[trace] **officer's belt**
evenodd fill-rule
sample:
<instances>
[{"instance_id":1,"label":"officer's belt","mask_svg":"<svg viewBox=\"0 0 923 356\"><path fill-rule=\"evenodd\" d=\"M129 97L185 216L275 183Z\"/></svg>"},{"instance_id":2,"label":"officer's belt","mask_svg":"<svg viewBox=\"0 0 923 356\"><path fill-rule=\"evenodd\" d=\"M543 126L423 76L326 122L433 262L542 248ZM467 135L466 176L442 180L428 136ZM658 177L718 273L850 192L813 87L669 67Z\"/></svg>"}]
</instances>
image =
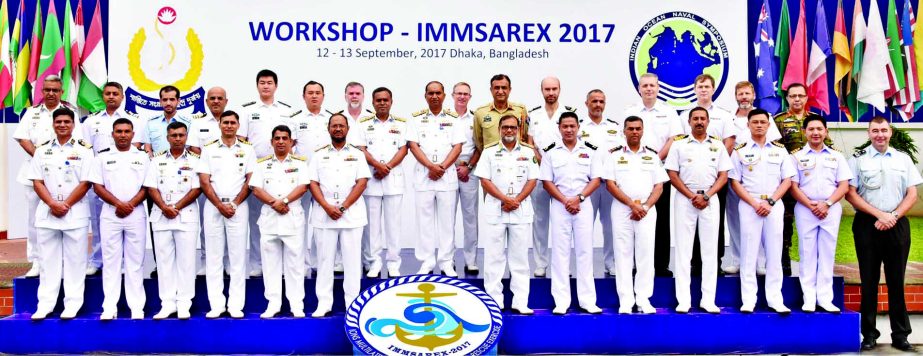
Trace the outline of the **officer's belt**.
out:
<instances>
[{"instance_id":1,"label":"officer's belt","mask_svg":"<svg viewBox=\"0 0 923 356\"><path fill-rule=\"evenodd\" d=\"M234 198L235 197L221 197L219 198L220 202L224 203L228 203L233 202Z\"/></svg>"},{"instance_id":2,"label":"officer's belt","mask_svg":"<svg viewBox=\"0 0 923 356\"><path fill-rule=\"evenodd\" d=\"M770 199L772 195L772 193L763 193L747 192L749 193L751 197L756 198L754 199L766 200Z\"/></svg>"}]
</instances>

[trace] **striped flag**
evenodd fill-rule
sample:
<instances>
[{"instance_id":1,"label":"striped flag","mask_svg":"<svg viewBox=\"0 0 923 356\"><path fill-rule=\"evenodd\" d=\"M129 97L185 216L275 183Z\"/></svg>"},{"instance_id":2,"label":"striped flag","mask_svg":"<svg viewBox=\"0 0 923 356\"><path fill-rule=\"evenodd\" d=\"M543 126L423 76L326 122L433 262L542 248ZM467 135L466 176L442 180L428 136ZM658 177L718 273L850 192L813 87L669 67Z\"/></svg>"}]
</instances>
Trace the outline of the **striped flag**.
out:
<instances>
[{"instance_id":1,"label":"striped flag","mask_svg":"<svg viewBox=\"0 0 923 356\"><path fill-rule=\"evenodd\" d=\"M861 2L856 2L854 7L853 24L851 35L851 42L852 68L850 74L850 89L846 96L846 102L849 108L851 114L849 117L850 121L858 121L868 110L868 105L859 101L857 97L861 69L863 65L863 61L865 48L866 28L865 16L862 7Z\"/></svg>"},{"instance_id":2,"label":"striped flag","mask_svg":"<svg viewBox=\"0 0 923 356\"><path fill-rule=\"evenodd\" d=\"M102 88L107 80L107 73L104 52L104 44L102 36L102 30L99 0L97 0L96 6L81 58L81 69L83 74L79 83L80 87L77 101L80 106L85 108L92 112L104 109L105 105L102 96Z\"/></svg>"},{"instance_id":3,"label":"striped flag","mask_svg":"<svg viewBox=\"0 0 923 356\"><path fill-rule=\"evenodd\" d=\"M775 57L779 58L777 89L777 93L780 97L784 96L781 85L783 81L788 61L791 44L791 30L789 12L787 4L788 0L782 0L782 6L775 44ZM781 100L783 111L787 105L786 100Z\"/></svg>"},{"instance_id":4,"label":"striped flag","mask_svg":"<svg viewBox=\"0 0 923 356\"><path fill-rule=\"evenodd\" d=\"M888 53L890 60L887 65L887 73L888 89L885 90L884 95L885 99L892 98L901 90L906 86L904 69L902 57L900 19L894 0L889 0L889 7L886 13L887 23L887 43Z\"/></svg>"},{"instance_id":5,"label":"striped flag","mask_svg":"<svg viewBox=\"0 0 923 356\"><path fill-rule=\"evenodd\" d=\"M65 57L64 46L62 42L61 31L55 6L54 1L50 1L50 6L46 19L45 32L42 39L41 54L39 59L38 74L35 81L34 88L34 100L37 101L43 97L43 82L46 77L52 75L60 75L65 66Z\"/></svg>"},{"instance_id":6,"label":"striped flag","mask_svg":"<svg viewBox=\"0 0 923 356\"><path fill-rule=\"evenodd\" d=\"M3 36L0 39L0 108L5 108L11 106L13 102L12 93L12 75L11 46L9 32L8 7L7 0L2 0L2 5L0 5L0 36Z\"/></svg>"},{"instance_id":7,"label":"striped flag","mask_svg":"<svg viewBox=\"0 0 923 356\"><path fill-rule=\"evenodd\" d=\"M794 38L792 40L790 53L785 71L785 75L781 84L783 89L787 89L789 85L797 82L806 86L808 69L808 45L806 32L805 7L804 0L800 0L800 10Z\"/></svg>"},{"instance_id":8,"label":"striped flag","mask_svg":"<svg viewBox=\"0 0 923 356\"><path fill-rule=\"evenodd\" d=\"M771 37L773 33L771 18L768 0L764 0L758 20L757 29L753 44L755 51L755 66L757 70L756 96L759 101L759 107L773 113L779 111L780 107L780 99L776 92L777 82L776 69L772 51L775 43Z\"/></svg>"},{"instance_id":9,"label":"striped flag","mask_svg":"<svg viewBox=\"0 0 923 356\"><path fill-rule=\"evenodd\" d=\"M28 78L32 88L36 88L36 79L39 73L38 68L42 50L41 50L43 34L41 3L40 1L36 1L36 8L30 42L31 46L29 63ZM33 97L33 102L37 102L40 101L40 97Z\"/></svg>"},{"instance_id":10,"label":"striped flag","mask_svg":"<svg viewBox=\"0 0 923 356\"><path fill-rule=\"evenodd\" d=\"M68 102L72 103L76 102L78 88L77 83L79 79L79 63L81 52L81 48L79 47L78 36L82 36L82 28L77 28L73 17L69 0L66 3L62 40L64 44L64 55L65 65L61 75L63 83L63 88L62 99ZM78 0L77 11L82 11L82 2Z\"/></svg>"},{"instance_id":11,"label":"striped flag","mask_svg":"<svg viewBox=\"0 0 923 356\"><path fill-rule=\"evenodd\" d=\"M864 51L861 60L861 69L857 72L862 75L858 79L857 101L874 106L879 111L884 111L886 106L884 93L889 87L887 76L890 63L888 44L884 34L884 30L881 21L880 11L877 5L877 1L871 1L867 24ZM856 58L854 54L854 63Z\"/></svg>"},{"instance_id":12,"label":"striped flag","mask_svg":"<svg viewBox=\"0 0 923 356\"><path fill-rule=\"evenodd\" d=\"M850 112L847 100L847 96L851 90L851 77L852 57L850 51L849 40L847 36L844 17L844 10L842 0L839 0L835 20L832 51L835 57L834 89L835 95L839 103L839 108L842 113L847 116L849 121L854 121Z\"/></svg>"},{"instance_id":13,"label":"striped flag","mask_svg":"<svg viewBox=\"0 0 923 356\"><path fill-rule=\"evenodd\" d=\"M24 12L25 7L24 0L21 0L16 20L14 25L11 42L11 55L14 61L13 71L13 78L14 82L13 89L13 103L15 114L20 114L23 110L31 105L31 86L28 80L29 67L30 63L30 44L28 39L25 35L25 31L22 25L25 17Z\"/></svg>"},{"instance_id":14,"label":"striped flag","mask_svg":"<svg viewBox=\"0 0 923 356\"><path fill-rule=\"evenodd\" d=\"M915 56L914 49L915 20L912 6L909 0L905 0L903 8L901 12L901 33L902 65L904 69L905 88L898 92L894 105L900 108L899 112L904 121L908 121L913 117L915 110L915 103L921 100L920 93L918 69Z\"/></svg>"},{"instance_id":15,"label":"striped flag","mask_svg":"<svg viewBox=\"0 0 923 356\"><path fill-rule=\"evenodd\" d=\"M818 0L816 12L814 37L811 44L810 56L807 77L808 108L816 108L825 114L829 114L830 110L829 105L829 99L828 84L826 66L826 59L832 53L825 12L823 5L823 0Z\"/></svg>"}]
</instances>

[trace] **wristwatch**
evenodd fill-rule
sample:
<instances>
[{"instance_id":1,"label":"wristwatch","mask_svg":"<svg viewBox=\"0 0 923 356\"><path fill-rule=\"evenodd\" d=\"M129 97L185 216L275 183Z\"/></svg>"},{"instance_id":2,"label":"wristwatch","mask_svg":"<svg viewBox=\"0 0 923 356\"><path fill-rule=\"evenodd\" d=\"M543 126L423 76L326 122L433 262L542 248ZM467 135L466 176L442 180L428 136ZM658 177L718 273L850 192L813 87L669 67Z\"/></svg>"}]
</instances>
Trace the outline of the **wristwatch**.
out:
<instances>
[{"instance_id":1,"label":"wristwatch","mask_svg":"<svg viewBox=\"0 0 923 356\"><path fill-rule=\"evenodd\" d=\"M828 200L825 200L824 203L829 207L833 207L831 206L835 204L834 203Z\"/></svg>"},{"instance_id":2,"label":"wristwatch","mask_svg":"<svg viewBox=\"0 0 923 356\"><path fill-rule=\"evenodd\" d=\"M282 200L282 201L284 204L288 204L289 203L289 199L286 197L285 196Z\"/></svg>"},{"instance_id":3,"label":"wristwatch","mask_svg":"<svg viewBox=\"0 0 923 356\"><path fill-rule=\"evenodd\" d=\"M777 201L771 198L767 198L766 200L770 206L774 206L776 202Z\"/></svg>"},{"instance_id":4,"label":"wristwatch","mask_svg":"<svg viewBox=\"0 0 923 356\"><path fill-rule=\"evenodd\" d=\"M580 202L584 202L586 198L582 193L580 194L577 195L577 196Z\"/></svg>"},{"instance_id":5,"label":"wristwatch","mask_svg":"<svg viewBox=\"0 0 923 356\"><path fill-rule=\"evenodd\" d=\"M230 202L229 203L229 204L232 208L236 210L238 207L238 205L232 201Z\"/></svg>"},{"instance_id":6,"label":"wristwatch","mask_svg":"<svg viewBox=\"0 0 923 356\"><path fill-rule=\"evenodd\" d=\"M710 197L706 192L707 191L701 190L699 190L695 193L702 195L705 201L709 201Z\"/></svg>"},{"instance_id":7,"label":"wristwatch","mask_svg":"<svg viewBox=\"0 0 923 356\"><path fill-rule=\"evenodd\" d=\"M346 208L342 206L340 208L339 206L339 211L341 212L345 212Z\"/></svg>"}]
</instances>

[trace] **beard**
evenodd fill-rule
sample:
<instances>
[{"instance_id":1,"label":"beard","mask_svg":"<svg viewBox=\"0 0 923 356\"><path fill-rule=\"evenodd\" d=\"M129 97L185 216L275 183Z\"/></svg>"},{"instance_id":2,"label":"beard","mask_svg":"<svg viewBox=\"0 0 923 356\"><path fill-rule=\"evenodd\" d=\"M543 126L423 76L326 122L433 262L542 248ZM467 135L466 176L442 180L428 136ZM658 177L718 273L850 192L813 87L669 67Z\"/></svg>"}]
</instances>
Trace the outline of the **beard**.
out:
<instances>
[{"instance_id":1,"label":"beard","mask_svg":"<svg viewBox=\"0 0 923 356\"><path fill-rule=\"evenodd\" d=\"M331 142L339 144L345 142L346 138L344 137L331 137Z\"/></svg>"},{"instance_id":2,"label":"beard","mask_svg":"<svg viewBox=\"0 0 923 356\"><path fill-rule=\"evenodd\" d=\"M738 104L740 109L747 110L749 110L753 108L753 106L752 102L748 102L746 103L740 103Z\"/></svg>"},{"instance_id":3,"label":"beard","mask_svg":"<svg viewBox=\"0 0 923 356\"><path fill-rule=\"evenodd\" d=\"M516 137L514 136L503 136L503 138L502 138L504 143L512 143L516 141Z\"/></svg>"},{"instance_id":4,"label":"beard","mask_svg":"<svg viewBox=\"0 0 923 356\"><path fill-rule=\"evenodd\" d=\"M350 102L349 104L350 108L355 109L359 109L357 108L361 107L361 102Z\"/></svg>"}]
</instances>

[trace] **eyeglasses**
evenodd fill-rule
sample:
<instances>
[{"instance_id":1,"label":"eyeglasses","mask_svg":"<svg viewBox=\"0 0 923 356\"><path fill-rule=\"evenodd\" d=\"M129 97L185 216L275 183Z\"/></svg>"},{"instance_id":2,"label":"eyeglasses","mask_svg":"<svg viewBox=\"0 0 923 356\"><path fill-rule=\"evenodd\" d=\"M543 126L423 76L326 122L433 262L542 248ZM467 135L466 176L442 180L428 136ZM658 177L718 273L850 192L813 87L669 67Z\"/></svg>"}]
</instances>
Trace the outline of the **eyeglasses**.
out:
<instances>
[{"instance_id":1,"label":"eyeglasses","mask_svg":"<svg viewBox=\"0 0 923 356\"><path fill-rule=\"evenodd\" d=\"M518 128L518 126L501 126L500 130L507 131L517 130Z\"/></svg>"},{"instance_id":2,"label":"eyeglasses","mask_svg":"<svg viewBox=\"0 0 923 356\"><path fill-rule=\"evenodd\" d=\"M787 95L788 98L797 99L802 99L807 97L807 95L801 94L791 94Z\"/></svg>"},{"instance_id":3,"label":"eyeglasses","mask_svg":"<svg viewBox=\"0 0 923 356\"><path fill-rule=\"evenodd\" d=\"M62 91L61 89L53 88L43 88L42 91L44 93L57 93Z\"/></svg>"}]
</instances>

